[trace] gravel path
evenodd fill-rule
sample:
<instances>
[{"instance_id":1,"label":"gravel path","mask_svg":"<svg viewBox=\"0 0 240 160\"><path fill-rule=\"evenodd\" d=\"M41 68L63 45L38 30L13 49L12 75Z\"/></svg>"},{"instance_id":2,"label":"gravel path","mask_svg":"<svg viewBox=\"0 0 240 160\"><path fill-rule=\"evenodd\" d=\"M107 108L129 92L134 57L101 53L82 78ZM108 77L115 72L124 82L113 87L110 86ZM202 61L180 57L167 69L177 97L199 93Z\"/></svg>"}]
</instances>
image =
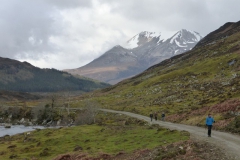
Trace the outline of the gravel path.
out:
<instances>
[{"instance_id":1,"label":"gravel path","mask_svg":"<svg viewBox=\"0 0 240 160\"><path fill-rule=\"evenodd\" d=\"M188 131L191 134L191 138L194 138L198 140L202 140L215 145L223 150L229 159L240 160L240 136L218 131L213 130L212 133L212 137L207 137L207 129L201 128L200 127L192 126L181 124L167 122L157 121L154 120L151 122L149 117L128 112L121 111L117 111L105 109L100 109L103 111L115 113L125 114L126 115L140 119L142 119L150 123L154 124L158 124L163 127L171 129L182 130Z\"/></svg>"}]
</instances>

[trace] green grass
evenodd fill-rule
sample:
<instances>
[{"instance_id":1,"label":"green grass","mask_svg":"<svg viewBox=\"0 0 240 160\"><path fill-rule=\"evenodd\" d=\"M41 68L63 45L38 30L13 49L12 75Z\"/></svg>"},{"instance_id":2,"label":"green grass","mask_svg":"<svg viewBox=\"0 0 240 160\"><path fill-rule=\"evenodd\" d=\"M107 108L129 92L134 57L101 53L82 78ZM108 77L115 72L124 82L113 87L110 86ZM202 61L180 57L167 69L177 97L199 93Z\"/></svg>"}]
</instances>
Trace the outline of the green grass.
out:
<instances>
[{"instance_id":1,"label":"green grass","mask_svg":"<svg viewBox=\"0 0 240 160\"><path fill-rule=\"evenodd\" d=\"M82 152L96 157L99 153L116 154L122 151L130 153L136 150L143 149L152 149L158 146L164 145L183 140L186 140L190 137L183 135L177 131L171 131L161 128L158 132L157 128L153 128L148 126L135 126L137 125L122 126L114 124L108 124L107 126L89 125L66 128L56 129L48 129L36 131L32 132L25 143L24 140L24 135L18 135L3 139L1 139L0 144L1 142L0 148L1 160L9 159L10 155L16 155L18 159L30 158L34 157L40 160L49 160L55 157L60 154L69 153L74 153L73 149L77 146L81 146L83 148ZM13 146L17 146L14 148L8 148L9 146Z\"/></svg>"}]
</instances>

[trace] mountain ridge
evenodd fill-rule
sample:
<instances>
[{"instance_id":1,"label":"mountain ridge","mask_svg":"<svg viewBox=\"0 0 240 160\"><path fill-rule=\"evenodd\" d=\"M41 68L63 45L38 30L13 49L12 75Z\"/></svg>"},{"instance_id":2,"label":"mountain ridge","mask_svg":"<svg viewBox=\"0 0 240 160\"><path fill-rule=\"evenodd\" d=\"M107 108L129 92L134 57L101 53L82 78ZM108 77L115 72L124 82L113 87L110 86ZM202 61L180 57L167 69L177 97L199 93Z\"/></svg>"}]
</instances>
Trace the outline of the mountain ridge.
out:
<instances>
[{"instance_id":1,"label":"mountain ridge","mask_svg":"<svg viewBox=\"0 0 240 160\"><path fill-rule=\"evenodd\" d=\"M16 91L27 92L45 92L60 91L73 90L77 90L85 92L91 91L95 89L99 89L110 85L104 83L96 82L83 78L77 78L66 72L55 70L57 69L41 69L32 65L27 62L20 62L16 60L5 58L0 57L0 77L1 75L0 84L0 90Z\"/></svg>"},{"instance_id":2,"label":"mountain ridge","mask_svg":"<svg viewBox=\"0 0 240 160\"><path fill-rule=\"evenodd\" d=\"M148 31L140 32L127 42L134 40L135 46L138 46L131 49L125 48L119 45L115 46L96 59L84 66L76 69L69 69L63 70L72 74L76 74L85 76L94 79L108 83L112 84L116 84L122 80L133 76L140 73L149 67L162 61L165 59L192 49L201 37L199 33L186 30L182 29L175 34L171 37L165 40L161 39L161 35L159 35L154 32L146 32ZM133 44L130 45L134 46Z\"/></svg>"}]
</instances>

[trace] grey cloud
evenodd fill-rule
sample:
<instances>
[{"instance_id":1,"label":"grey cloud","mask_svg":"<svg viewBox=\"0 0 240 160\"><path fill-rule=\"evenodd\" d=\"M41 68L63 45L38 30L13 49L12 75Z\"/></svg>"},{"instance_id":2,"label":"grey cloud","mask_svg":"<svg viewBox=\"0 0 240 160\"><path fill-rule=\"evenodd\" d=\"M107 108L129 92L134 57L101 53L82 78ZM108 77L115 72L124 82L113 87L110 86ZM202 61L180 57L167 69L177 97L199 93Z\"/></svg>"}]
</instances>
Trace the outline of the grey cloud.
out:
<instances>
[{"instance_id":1,"label":"grey cloud","mask_svg":"<svg viewBox=\"0 0 240 160\"><path fill-rule=\"evenodd\" d=\"M0 48L1 48L0 53L1 57L17 58L26 58L37 59L44 54L53 54L58 51L58 47L50 42L50 38L53 36L62 34L66 26L65 26L64 22L61 22L60 9L66 9L78 7L91 7L91 1L87 0L71 0L71 2L64 0L20 0L12 0L10 1L2 2L0 8Z\"/></svg>"},{"instance_id":2,"label":"grey cloud","mask_svg":"<svg viewBox=\"0 0 240 160\"><path fill-rule=\"evenodd\" d=\"M6 56L12 58L21 53L31 52L31 54L37 54L45 51L50 52L54 48L49 43L49 37L57 32L54 28L50 28L54 22L54 18L51 17L52 9L51 7L46 5L46 4L39 1L38 2L28 1L28 3L24 3L21 1L16 0L9 3L2 3L0 13L0 29L1 27L0 33L1 37L0 38L0 44L1 50L0 52L1 56Z\"/></svg>"},{"instance_id":3,"label":"grey cloud","mask_svg":"<svg viewBox=\"0 0 240 160\"><path fill-rule=\"evenodd\" d=\"M56 7L58 7L62 9L70 8L81 7L91 7L92 5L92 1L90 0L69 0L71 1L67 0L44 0L45 2L50 4Z\"/></svg>"},{"instance_id":4,"label":"grey cloud","mask_svg":"<svg viewBox=\"0 0 240 160\"><path fill-rule=\"evenodd\" d=\"M101 2L114 6L111 11L114 13L118 13L124 16L128 19L136 21L140 24L148 23L151 25L160 26L165 29L168 30L176 31L184 28L197 31L204 35L205 35L227 22L232 21L238 21L239 17L235 15L240 15L240 10L236 8L240 5L240 1L232 0L227 1L223 0L200 0L163 0L159 1L155 0L125 0L121 1L115 0L107 1L109 0L101 0Z\"/></svg>"},{"instance_id":5,"label":"grey cloud","mask_svg":"<svg viewBox=\"0 0 240 160\"><path fill-rule=\"evenodd\" d=\"M71 66L79 67L84 63L96 58L115 45L120 44L139 32L144 30L160 32L169 32L169 34L183 28L196 31L203 35L205 35L221 26L225 23L230 21L234 22L239 21L240 10L238 8L240 5L240 1L234 0L162 0L6 0L1 3L0 8L0 56L3 57L32 60L34 62L48 62L51 60L58 64L50 64L54 67L61 68L62 63L65 63L64 69L71 61ZM73 57L64 58L69 54Z\"/></svg>"}]
</instances>

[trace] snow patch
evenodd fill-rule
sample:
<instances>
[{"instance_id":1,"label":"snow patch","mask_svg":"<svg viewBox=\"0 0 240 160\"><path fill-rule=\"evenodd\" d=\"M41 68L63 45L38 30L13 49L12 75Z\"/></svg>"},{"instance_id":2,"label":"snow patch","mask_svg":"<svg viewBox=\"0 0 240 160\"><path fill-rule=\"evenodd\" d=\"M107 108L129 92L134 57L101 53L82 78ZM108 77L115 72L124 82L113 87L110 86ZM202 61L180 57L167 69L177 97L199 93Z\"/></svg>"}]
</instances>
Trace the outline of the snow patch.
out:
<instances>
[{"instance_id":1,"label":"snow patch","mask_svg":"<svg viewBox=\"0 0 240 160\"><path fill-rule=\"evenodd\" d=\"M202 39L202 36L198 33L194 31L190 32L195 35L194 36L198 39L196 40L199 41Z\"/></svg>"},{"instance_id":2,"label":"snow patch","mask_svg":"<svg viewBox=\"0 0 240 160\"><path fill-rule=\"evenodd\" d=\"M152 39L152 38L156 37L156 38L161 36L160 33L152 32L151 32L144 31L136 35L128 41L127 42L127 48L131 49L135 48L139 46L138 44L139 40L139 38L143 37L147 38L147 42L151 41Z\"/></svg>"},{"instance_id":3,"label":"snow patch","mask_svg":"<svg viewBox=\"0 0 240 160\"><path fill-rule=\"evenodd\" d=\"M177 32L171 39L170 42L172 45L174 41L178 36L179 38L180 33L181 32Z\"/></svg>"},{"instance_id":4,"label":"snow patch","mask_svg":"<svg viewBox=\"0 0 240 160\"><path fill-rule=\"evenodd\" d=\"M175 38L175 43L180 47L188 47L186 46L182 46Z\"/></svg>"},{"instance_id":5,"label":"snow patch","mask_svg":"<svg viewBox=\"0 0 240 160\"><path fill-rule=\"evenodd\" d=\"M175 50L174 55L176 55L176 53L180 50Z\"/></svg>"},{"instance_id":6,"label":"snow patch","mask_svg":"<svg viewBox=\"0 0 240 160\"><path fill-rule=\"evenodd\" d=\"M197 32L189 30L185 30L188 32L189 32L194 35L196 39L193 39L198 42L199 41L202 39L202 36Z\"/></svg>"},{"instance_id":7,"label":"snow patch","mask_svg":"<svg viewBox=\"0 0 240 160\"><path fill-rule=\"evenodd\" d=\"M135 36L127 42L128 46L126 47L130 48L134 48L138 47L138 43L137 45L139 37L139 34Z\"/></svg>"}]
</instances>

